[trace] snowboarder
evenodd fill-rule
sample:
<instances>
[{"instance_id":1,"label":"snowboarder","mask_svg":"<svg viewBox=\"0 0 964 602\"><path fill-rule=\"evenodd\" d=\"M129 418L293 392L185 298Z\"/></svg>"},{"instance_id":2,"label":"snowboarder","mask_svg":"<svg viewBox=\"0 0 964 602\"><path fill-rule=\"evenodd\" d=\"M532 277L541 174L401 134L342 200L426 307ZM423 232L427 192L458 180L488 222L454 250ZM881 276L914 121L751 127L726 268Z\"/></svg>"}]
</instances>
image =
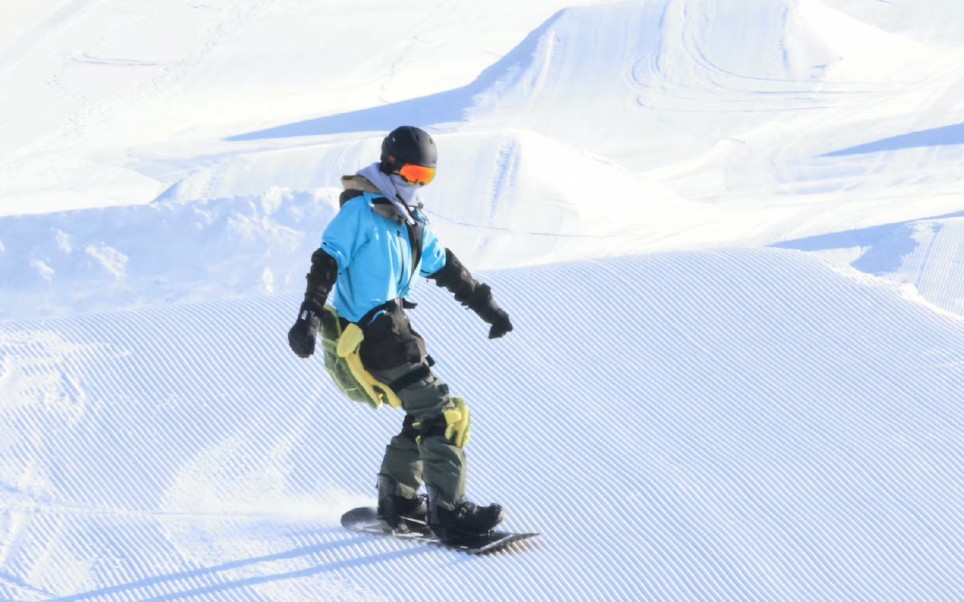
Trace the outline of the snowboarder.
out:
<instances>
[{"instance_id":1,"label":"snowboarder","mask_svg":"<svg viewBox=\"0 0 964 602\"><path fill-rule=\"evenodd\" d=\"M463 449L470 435L469 410L464 400L451 394L447 385L434 376L423 338L411 326L405 310L415 306L406 299L417 275L432 279L490 325L489 339L499 338L513 329L507 313L494 302L490 287L475 280L450 249L442 247L420 209L419 191L436 177L437 147L428 133L414 126L401 126L383 139L380 160L349 176L343 176L339 211L325 230L320 248L312 254L305 296L296 321L288 333L290 347L299 357L308 358L314 353L317 333L323 336L326 367L343 390L354 399L367 401L377 408L383 401L406 412L401 431L389 442L377 479L379 517L397 529L405 517L425 521L442 540L462 534L488 532L503 520L504 512L499 504L476 505L465 498L467 460ZM324 305L334 286L333 306ZM423 481L429 495L418 495Z\"/></svg>"}]
</instances>

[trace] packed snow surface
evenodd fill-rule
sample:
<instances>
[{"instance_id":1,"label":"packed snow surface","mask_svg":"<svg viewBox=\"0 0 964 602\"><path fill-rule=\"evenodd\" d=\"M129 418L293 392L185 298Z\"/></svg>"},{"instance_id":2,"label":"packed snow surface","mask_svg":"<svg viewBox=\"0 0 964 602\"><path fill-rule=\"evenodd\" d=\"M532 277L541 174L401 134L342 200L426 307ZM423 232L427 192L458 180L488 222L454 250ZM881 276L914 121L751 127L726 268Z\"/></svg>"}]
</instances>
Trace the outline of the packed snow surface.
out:
<instances>
[{"instance_id":1,"label":"packed snow surface","mask_svg":"<svg viewBox=\"0 0 964 602\"><path fill-rule=\"evenodd\" d=\"M0 477L0 600L959 600L964 599L964 34L964 4L954 0L909 3L868 0L674 0L452 3L364 1L312 3L289 0L40 0L0 11ZM346 532L337 523L342 511L374 502L374 472L403 414L350 402L330 382L319 357L300 361L286 346L311 254L338 206L339 178L376 160L384 133L406 122L429 129L440 148L439 177L422 195L439 239L492 288L516 327L505 339L487 341L485 325L430 283L416 288L412 318L438 362L437 371L473 408L469 496L507 507L506 528L543 533L523 545L485 557Z\"/></svg>"}]
</instances>

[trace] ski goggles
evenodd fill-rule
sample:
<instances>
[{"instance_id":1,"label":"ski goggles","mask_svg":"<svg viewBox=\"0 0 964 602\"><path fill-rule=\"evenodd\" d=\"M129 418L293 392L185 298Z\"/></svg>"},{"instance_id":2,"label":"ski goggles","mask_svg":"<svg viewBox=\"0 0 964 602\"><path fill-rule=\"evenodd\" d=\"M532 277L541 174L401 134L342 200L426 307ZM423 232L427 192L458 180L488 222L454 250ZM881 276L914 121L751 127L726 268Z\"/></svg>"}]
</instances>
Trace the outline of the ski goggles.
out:
<instances>
[{"instance_id":1,"label":"ski goggles","mask_svg":"<svg viewBox=\"0 0 964 602\"><path fill-rule=\"evenodd\" d=\"M401 176L404 181L410 184L423 186L432 182L436 174L436 168L426 167L414 164L405 164L395 172Z\"/></svg>"}]
</instances>

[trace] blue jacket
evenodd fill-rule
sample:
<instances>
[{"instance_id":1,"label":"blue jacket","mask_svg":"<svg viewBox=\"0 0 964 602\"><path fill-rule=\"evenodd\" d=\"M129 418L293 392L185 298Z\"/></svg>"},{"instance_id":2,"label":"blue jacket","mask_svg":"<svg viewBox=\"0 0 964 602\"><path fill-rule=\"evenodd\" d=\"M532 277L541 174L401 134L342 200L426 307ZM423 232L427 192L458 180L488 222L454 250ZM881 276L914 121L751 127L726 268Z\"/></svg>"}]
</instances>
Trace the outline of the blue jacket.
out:
<instances>
[{"instance_id":1,"label":"blue jacket","mask_svg":"<svg viewBox=\"0 0 964 602\"><path fill-rule=\"evenodd\" d=\"M364 191L360 196L347 201L327 227L323 235L321 248L335 259L338 265L338 273L332 302L339 315L352 322L357 322L374 308L391 300L405 298L410 294L416 274L426 277L437 272L446 265L446 253L422 214L417 211L415 217L423 228L421 257L418 265L413 265L413 254L407 226L396 219L386 217L377 211L373 201L382 195Z\"/></svg>"}]
</instances>

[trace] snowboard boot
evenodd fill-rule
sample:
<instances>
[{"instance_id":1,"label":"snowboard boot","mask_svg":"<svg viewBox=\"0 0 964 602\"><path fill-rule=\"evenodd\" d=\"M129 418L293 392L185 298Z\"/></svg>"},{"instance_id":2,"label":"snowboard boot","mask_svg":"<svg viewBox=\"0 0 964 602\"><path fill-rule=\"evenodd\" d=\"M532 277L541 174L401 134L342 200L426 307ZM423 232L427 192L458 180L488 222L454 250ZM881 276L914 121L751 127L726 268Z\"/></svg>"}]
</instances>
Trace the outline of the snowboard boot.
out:
<instances>
[{"instance_id":1,"label":"snowboard boot","mask_svg":"<svg viewBox=\"0 0 964 602\"><path fill-rule=\"evenodd\" d=\"M429 503L428 524L435 535L443 542L450 542L461 537L486 534L493 530L504 518L504 512L501 506L497 504L492 504L485 506L480 506L464 499L457 501L452 509L448 509L437 503L437 495L434 487L429 487Z\"/></svg>"},{"instance_id":2,"label":"snowboard boot","mask_svg":"<svg viewBox=\"0 0 964 602\"><path fill-rule=\"evenodd\" d=\"M377 516L388 524L392 529L401 530L407 529L405 518L422 523L427 523L428 505L426 496L420 495L413 498L408 498L397 494L396 482L391 478L380 474L378 480L378 497Z\"/></svg>"}]
</instances>

